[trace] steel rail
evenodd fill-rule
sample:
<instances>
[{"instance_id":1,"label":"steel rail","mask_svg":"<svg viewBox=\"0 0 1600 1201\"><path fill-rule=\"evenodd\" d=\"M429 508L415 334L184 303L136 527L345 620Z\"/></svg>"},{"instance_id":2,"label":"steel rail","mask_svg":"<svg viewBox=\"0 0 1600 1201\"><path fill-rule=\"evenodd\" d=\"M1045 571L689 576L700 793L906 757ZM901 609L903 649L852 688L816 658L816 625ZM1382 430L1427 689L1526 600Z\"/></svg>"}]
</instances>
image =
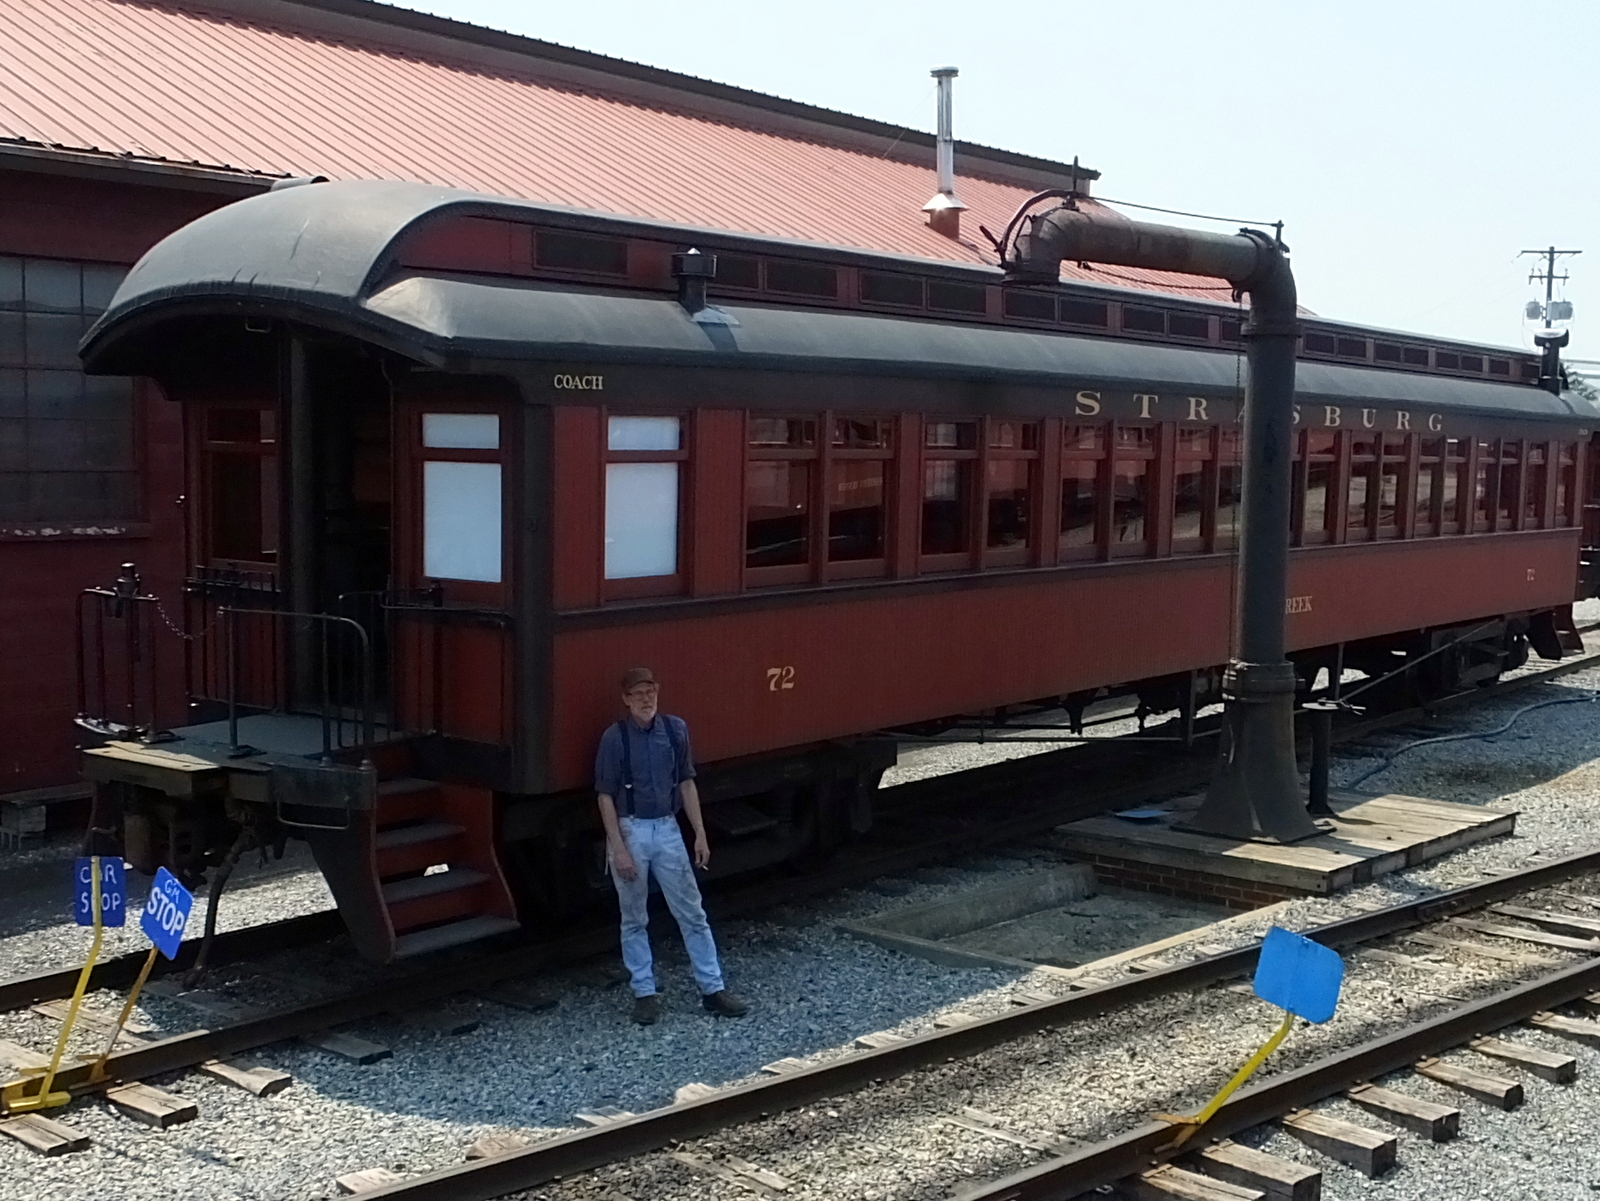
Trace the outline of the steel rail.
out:
<instances>
[{"instance_id":1,"label":"steel rail","mask_svg":"<svg viewBox=\"0 0 1600 1201\"><path fill-rule=\"evenodd\" d=\"M375 1201L484 1201L659 1149L676 1140L697 1137L961 1057L967 1057L1050 1028L1097 1017L1144 1000L1189 991L1250 973L1260 952L1258 944L1139 975L946 1030L936 1030L881 1049L863 1051L794 1072L722 1090L702 1100L669 1106L590 1130L560 1136L505 1155L449 1167L365 1194ZM1308 937L1332 948L1371 941L1600 868L1600 851L1592 851L1369 913L1342 919L1305 932ZM1593 991L1600 982L1600 961L1560 975L1573 989L1553 1002L1546 997L1537 1009ZM1244 1113L1248 1095L1241 1093L1228 1113Z\"/></svg>"},{"instance_id":2,"label":"steel rail","mask_svg":"<svg viewBox=\"0 0 1600 1201\"><path fill-rule=\"evenodd\" d=\"M963 1187L960 1201L1052 1201L1075 1197L1133 1175L1199 1147L1199 1137L1223 1139L1392 1072L1538 1013L1576 1000L1600 987L1600 959L1591 958L1543 977L1346 1050L1337 1052L1275 1078L1242 1090L1220 1108L1195 1137L1181 1145L1174 1145L1175 1126L1152 1121L1111 1139L1012 1174L983 1188ZM374 1197L397 1195L379 1191Z\"/></svg>"}]
</instances>

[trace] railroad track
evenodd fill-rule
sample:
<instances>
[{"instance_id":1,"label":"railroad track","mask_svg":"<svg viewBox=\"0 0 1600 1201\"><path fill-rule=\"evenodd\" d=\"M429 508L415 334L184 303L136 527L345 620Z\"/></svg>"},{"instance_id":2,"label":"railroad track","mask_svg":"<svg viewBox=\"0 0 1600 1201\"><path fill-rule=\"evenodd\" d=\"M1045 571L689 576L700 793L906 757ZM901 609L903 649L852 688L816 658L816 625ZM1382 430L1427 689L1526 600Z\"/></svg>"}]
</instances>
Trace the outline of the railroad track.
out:
<instances>
[{"instance_id":1,"label":"railroad track","mask_svg":"<svg viewBox=\"0 0 1600 1201\"><path fill-rule=\"evenodd\" d=\"M804 1071L547 1143L467 1169L447 1170L440 1179L461 1181L435 1193L432 1176L373 1196L493 1196L659 1147L667 1140L686 1138L749 1120L743 1097L750 1093L755 1111L788 1108L953 1057L971 1055L1028 1033L1249 972L1253 948L1139 976L964 1027L847 1058L838 1064ZM451 964L449 972L419 972L270 1013L259 1014L124 1049L109 1061L109 1079L124 1084L229 1059L246 1051L394 1011L431 1005L461 991L480 989L607 950L615 939L608 927L539 946L524 946ZM976 839L972 828L945 830L934 837L848 862L828 873L722 896L723 917L797 899L974 849L981 842L1004 843L1144 795L1169 794L1203 778L1210 756L1202 751L1154 778L1148 773L1148 743L1127 762L1107 746L1067 764L1054 752L973 772L900 786L923 802L957 786L969 803L973 792L1016 788L1014 765L1035 777L1055 776L1053 794L1061 791L1060 768L1072 767L1072 791L1081 789L1094 754L1105 758L1107 791L1063 805L1054 795L1004 823L987 823ZM1600 858L1584 856L1329 927L1316 935L1335 945L1358 943L1502 898L1547 881L1600 867ZM0 995L29 1005L69 991L71 972L52 987L46 975L11 984ZM1600 662L1592 656L1471 693L1465 700L1501 694ZM1423 716L1412 710L1349 722L1338 733L1348 740ZM85 1068L71 1068L58 1081L79 1094L103 1089L89 1082ZM241 949L259 932L239 931Z\"/></svg>"},{"instance_id":2,"label":"railroad track","mask_svg":"<svg viewBox=\"0 0 1600 1201\"><path fill-rule=\"evenodd\" d=\"M1246 976L1254 970L1259 943L1181 964L1128 975L1120 980L995 1016L892 1042L638 1115L623 1115L595 1127L393 1183L362 1194L376 1201L484 1201L614 1165L807 1105L837 1099L862 1088L973 1056L1156 998L1187 993ZM1218 1139L1254 1127L1479 1037L1600 991L1600 921L1513 909L1523 917L1478 924L1502 931L1494 936L1582 950L1589 957L1533 980L1337 1053L1236 1094L1187 1145L1174 1146L1174 1126L1148 1121L1113 1139L1078 1147L980 1188L963 1187L961 1201L1029 1201L1072 1196L1136 1177ZM1549 886L1600 872L1599 851L1581 854L1339 921L1303 933L1323 944L1344 951L1400 934L1413 934ZM1553 1027L1589 1042L1600 1042L1600 1023L1570 1019ZM677 1157L714 1172L718 1159L680 1150ZM1058 1149L1071 1138L1033 1136L1034 1150ZM992 1126L1013 1143L1028 1138L1000 1122ZM1551 926L1588 931L1585 937L1548 933Z\"/></svg>"}]
</instances>

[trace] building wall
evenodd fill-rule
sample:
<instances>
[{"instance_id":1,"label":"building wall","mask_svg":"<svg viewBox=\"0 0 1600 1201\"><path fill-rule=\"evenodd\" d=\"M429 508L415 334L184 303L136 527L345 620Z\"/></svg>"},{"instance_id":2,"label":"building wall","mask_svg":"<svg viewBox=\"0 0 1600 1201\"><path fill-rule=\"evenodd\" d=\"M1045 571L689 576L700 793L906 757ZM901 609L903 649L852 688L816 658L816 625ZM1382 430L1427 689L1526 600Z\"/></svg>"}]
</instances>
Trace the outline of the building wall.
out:
<instances>
[{"instance_id":1,"label":"building wall","mask_svg":"<svg viewBox=\"0 0 1600 1201\"><path fill-rule=\"evenodd\" d=\"M124 448L137 471L130 496L99 507L64 497L59 514L36 502L0 518L0 793L70 782L77 778L73 717L77 708L75 597L84 587L113 582L122 562L135 562L149 590L168 601L167 607L177 621L183 568L182 429L180 408L146 380L112 394L114 403L133 407L132 444ZM161 237L230 199L226 194L0 167L0 258L64 261L127 268ZM1 363L0 404L12 424L0 423L0 463L26 470L25 424L44 415L48 397L27 395L17 362ZM158 651L171 668L182 662L181 640L167 633ZM183 702L171 673L162 707L175 719ZM19 349L0 349L17 359Z\"/></svg>"}]
</instances>

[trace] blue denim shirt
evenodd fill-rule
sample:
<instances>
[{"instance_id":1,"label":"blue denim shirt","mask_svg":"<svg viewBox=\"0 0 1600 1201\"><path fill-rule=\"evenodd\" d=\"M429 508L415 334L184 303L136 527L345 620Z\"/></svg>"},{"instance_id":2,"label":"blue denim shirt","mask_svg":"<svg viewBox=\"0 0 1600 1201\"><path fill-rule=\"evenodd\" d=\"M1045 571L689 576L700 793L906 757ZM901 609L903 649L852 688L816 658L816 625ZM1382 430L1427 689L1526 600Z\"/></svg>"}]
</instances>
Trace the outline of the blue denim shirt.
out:
<instances>
[{"instance_id":1,"label":"blue denim shirt","mask_svg":"<svg viewBox=\"0 0 1600 1201\"><path fill-rule=\"evenodd\" d=\"M648 729L641 729L630 715L621 723L627 732L633 784L631 806L623 785L622 742L617 723L609 726L600 740L595 767L595 787L597 792L612 797L619 815L651 819L675 815L682 806L677 784L696 777L686 723L680 718L658 713ZM672 723L677 734L681 757L675 750L666 723Z\"/></svg>"}]
</instances>

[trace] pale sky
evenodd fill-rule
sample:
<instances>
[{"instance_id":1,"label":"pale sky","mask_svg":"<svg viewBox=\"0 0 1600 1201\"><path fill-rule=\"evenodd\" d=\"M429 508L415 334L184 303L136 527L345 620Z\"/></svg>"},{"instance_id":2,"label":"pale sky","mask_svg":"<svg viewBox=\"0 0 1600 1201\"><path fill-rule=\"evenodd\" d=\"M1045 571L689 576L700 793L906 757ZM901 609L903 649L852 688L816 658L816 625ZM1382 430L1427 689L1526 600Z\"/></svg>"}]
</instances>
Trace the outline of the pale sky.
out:
<instances>
[{"instance_id":1,"label":"pale sky","mask_svg":"<svg viewBox=\"0 0 1600 1201\"><path fill-rule=\"evenodd\" d=\"M929 131L934 121L933 66L954 64L956 137L1097 168L1099 196L1260 221L1284 219L1303 304L1329 318L1531 348L1521 308L1536 293L1520 250L1551 245L1586 252L1563 263L1574 308L1571 355L1600 359L1600 1L1414 0L1261 3L1158 0L992 4L923 0L748 0L739 2L468 0L407 0L405 6Z\"/></svg>"}]
</instances>

